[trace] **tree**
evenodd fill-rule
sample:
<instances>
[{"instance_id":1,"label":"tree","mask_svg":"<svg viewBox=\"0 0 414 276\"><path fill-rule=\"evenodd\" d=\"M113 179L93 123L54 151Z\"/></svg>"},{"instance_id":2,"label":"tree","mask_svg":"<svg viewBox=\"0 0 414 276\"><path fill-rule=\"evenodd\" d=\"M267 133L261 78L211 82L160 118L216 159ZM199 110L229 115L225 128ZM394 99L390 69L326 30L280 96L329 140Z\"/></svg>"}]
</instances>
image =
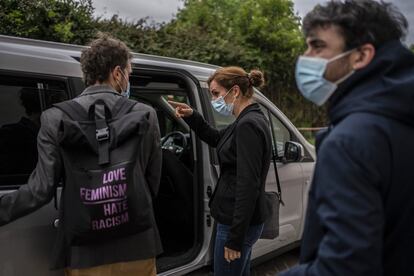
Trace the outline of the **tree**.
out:
<instances>
[{"instance_id":1,"label":"tree","mask_svg":"<svg viewBox=\"0 0 414 276\"><path fill-rule=\"evenodd\" d=\"M146 17L135 22L128 22L121 19L118 15L114 15L109 19L105 19L97 18L95 25L99 31L108 33L112 35L126 43L133 51L142 53L162 55L162 49L159 47L162 47L162 41L158 33L159 27L161 25L148 24Z\"/></svg>"},{"instance_id":2,"label":"tree","mask_svg":"<svg viewBox=\"0 0 414 276\"><path fill-rule=\"evenodd\" d=\"M21 0L2 0L0 3L0 33L7 35L54 41L78 44L84 44L94 36L96 32L94 25L93 12L93 8L91 0Z\"/></svg>"},{"instance_id":3,"label":"tree","mask_svg":"<svg viewBox=\"0 0 414 276\"><path fill-rule=\"evenodd\" d=\"M146 17L135 22L127 22L115 15L111 19L94 18L92 0L1 0L0 5L0 34L55 41L83 45L96 36L97 31L106 32L124 41L135 52L187 59L224 66L231 65L238 65L248 70L258 68L264 71L268 86L262 91L298 126L320 126L325 124L325 110L316 107L306 101L297 91L294 78L294 70L296 59L304 49L304 43L300 30L300 18L294 13L292 0L184 0L184 7L178 11L176 18L169 23L149 24Z\"/></svg>"},{"instance_id":4,"label":"tree","mask_svg":"<svg viewBox=\"0 0 414 276\"><path fill-rule=\"evenodd\" d=\"M297 92L294 77L294 70L296 59L304 49L304 43L300 28L300 18L294 13L292 0L185 0L183 9L179 11L175 20L159 29L163 39L159 39L163 45L164 55L207 62L223 66L230 65L238 65L247 69L258 68L262 69L265 73L268 85L264 90L265 95L278 105L296 124L310 126L319 126L325 124L325 109L317 108L305 101L301 95Z\"/></svg>"}]
</instances>

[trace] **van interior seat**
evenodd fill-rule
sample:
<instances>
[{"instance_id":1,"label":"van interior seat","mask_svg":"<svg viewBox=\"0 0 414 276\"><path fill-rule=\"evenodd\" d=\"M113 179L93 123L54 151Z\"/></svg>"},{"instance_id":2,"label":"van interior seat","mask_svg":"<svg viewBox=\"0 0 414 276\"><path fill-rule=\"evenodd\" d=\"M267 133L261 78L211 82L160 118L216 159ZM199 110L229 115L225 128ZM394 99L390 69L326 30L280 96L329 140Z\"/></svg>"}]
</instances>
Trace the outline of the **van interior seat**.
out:
<instances>
[{"instance_id":1,"label":"van interior seat","mask_svg":"<svg viewBox=\"0 0 414 276\"><path fill-rule=\"evenodd\" d=\"M194 227L193 178L193 174L177 156L167 149L163 149L162 173L160 187L157 197L154 202L155 216L160 233L164 249L164 254L170 255L171 251L177 253L177 249L182 252L191 248L194 240Z\"/></svg>"}]
</instances>

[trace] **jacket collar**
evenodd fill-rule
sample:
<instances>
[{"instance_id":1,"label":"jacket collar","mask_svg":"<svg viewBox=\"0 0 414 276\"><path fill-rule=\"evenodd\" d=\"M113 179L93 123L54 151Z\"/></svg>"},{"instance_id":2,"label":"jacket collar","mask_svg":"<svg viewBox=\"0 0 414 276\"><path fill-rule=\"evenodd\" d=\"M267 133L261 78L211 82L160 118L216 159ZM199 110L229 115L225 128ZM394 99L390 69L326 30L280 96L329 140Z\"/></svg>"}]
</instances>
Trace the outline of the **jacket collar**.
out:
<instances>
[{"instance_id":1,"label":"jacket collar","mask_svg":"<svg viewBox=\"0 0 414 276\"><path fill-rule=\"evenodd\" d=\"M258 103L253 103L249 105L244 109L242 111L239 115L236 120L236 122L238 121L248 113L254 111L260 111L260 107Z\"/></svg>"},{"instance_id":2,"label":"jacket collar","mask_svg":"<svg viewBox=\"0 0 414 276\"><path fill-rule=\"evenodd\" d=\"M219 151L223 145L228 139L232 134L234 130L237 125L238 121L247 114L251 112L255 112L260 111L260 107L259 104L255 103L252 103L243 110L242 111L234 122L230 125L218 144L217 146L217 150Z\"/></svg>"},{"instance_id":3,"label":"jacket collar","mask_svg":"<svg viewBox=\"0 0 414 276\"><path fill-rule=\"evenodd\" d=\"M414 54L399 41L390 41L377 49L375 56L369 65L362 69L357 71L347 80L340 84L337 91L335 92L330 100L329 113L330 121L334 124L336 124L349 115L353 113L372 113L396 120L414 126L414 110L413 106L414 100Z\"/></svg>"},{"instance_id":4,"label":"jacket collar","mask_svg":"<svg viewBox=\"0 0 414 276\"><path fill-rule=\"evenodd\" d=\"M93 85L86 88L79 96L83 96L88 95L102 93L107 93L114 94L118 96L121 96L120 93L119 93L110 86L106 84L101 84L99 85Z\"/></svg>"}]
</instances>

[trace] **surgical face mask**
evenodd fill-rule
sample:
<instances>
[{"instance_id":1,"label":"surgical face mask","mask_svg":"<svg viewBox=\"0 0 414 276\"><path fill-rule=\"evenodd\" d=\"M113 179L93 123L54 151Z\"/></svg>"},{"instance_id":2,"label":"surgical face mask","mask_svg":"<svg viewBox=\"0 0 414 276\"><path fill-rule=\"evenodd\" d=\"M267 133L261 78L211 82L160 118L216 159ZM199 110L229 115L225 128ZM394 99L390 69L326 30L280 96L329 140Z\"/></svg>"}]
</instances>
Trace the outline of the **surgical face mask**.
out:
<instances>
[{"instance_id":1,"label":"surgical face mask","mask_svg":"<svg viewBox=\"0 0 414 276\"><path fill-rule=\"evenodd\" d=\"M131 97L130 96L130 83L129 80L127 86L126 90L121 92L121 95L127 98Z\"/></svg>"},{"instance_id":2,"label":"surgical face mask","mask_svg":"<svg viewBox=\"0 0 414 276\"><path fill-rule=\"evenodd\" d=\"M224 99L229 93L233 88L234 87L230 88L224 97L222 96L218 97L216 100L212 100L211 103L213 107L216 111L222 115L227 116L233 115L232 114L234 107L234 100L232 104L227 104Z\"/></svg>"},{"instance_id":3,"label":"surgical face mask","mask_svg":"<svg viewBox=\"0 0 414 276\"><path fill-rule=\"evenodd\" d=\"M125 75L122 71L121 69L121 73L123 77L127 82L127 86L125 90L122 89L122 87L118 81L117 82L119 86L121 89L121 94L124 98L125 97L129 98L130 96L130 83L128 79L127 79Z\"/></svg>"},{"instance_id":4,"label":"surgical face mask","mask_svg":"<svg viewBox=\"0 0 414 276\"><path fill-rule=\"evenodd\" d=\"M307 99L319 106L323 105L336 90L339 84L351 76L354 72L353 70L342 78L335 82L331 82L325 79L324 75L328 64L351 53L354 50L351 50L340 54L333 58L327 59L312 57L300 56L297 62L295 76L297 85L302 95Z\"/></svg>"}]
</instances>

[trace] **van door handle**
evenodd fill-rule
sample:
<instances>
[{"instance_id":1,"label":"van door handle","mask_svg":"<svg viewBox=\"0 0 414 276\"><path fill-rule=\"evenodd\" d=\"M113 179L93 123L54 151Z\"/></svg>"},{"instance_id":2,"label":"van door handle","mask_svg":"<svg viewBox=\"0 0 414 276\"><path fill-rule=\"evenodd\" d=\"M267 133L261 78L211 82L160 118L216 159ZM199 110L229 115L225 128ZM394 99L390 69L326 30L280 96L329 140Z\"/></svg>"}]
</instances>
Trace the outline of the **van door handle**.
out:
<instances>
[{"instance_id":1,"label":"van door handle","mask_svg":"<svg viewBox=\"0 0 414 276\"><path fill-rule=\"evenodd\" d=\"M53 225L54 228L58 228L59 224L59 219L58 218L54 220Z\"/></svg>"},{"instance_id":2,"label":"van door handle","mask_svg":"<svg viewBox=\"0 0 414 276\"><path fill-rule=\"evenodd\" d=\"M207 188L206 194L207 193L208 198L211 198L212 194L212 188L213 187L209 186Z\"/></svg>"}]
</instances>

